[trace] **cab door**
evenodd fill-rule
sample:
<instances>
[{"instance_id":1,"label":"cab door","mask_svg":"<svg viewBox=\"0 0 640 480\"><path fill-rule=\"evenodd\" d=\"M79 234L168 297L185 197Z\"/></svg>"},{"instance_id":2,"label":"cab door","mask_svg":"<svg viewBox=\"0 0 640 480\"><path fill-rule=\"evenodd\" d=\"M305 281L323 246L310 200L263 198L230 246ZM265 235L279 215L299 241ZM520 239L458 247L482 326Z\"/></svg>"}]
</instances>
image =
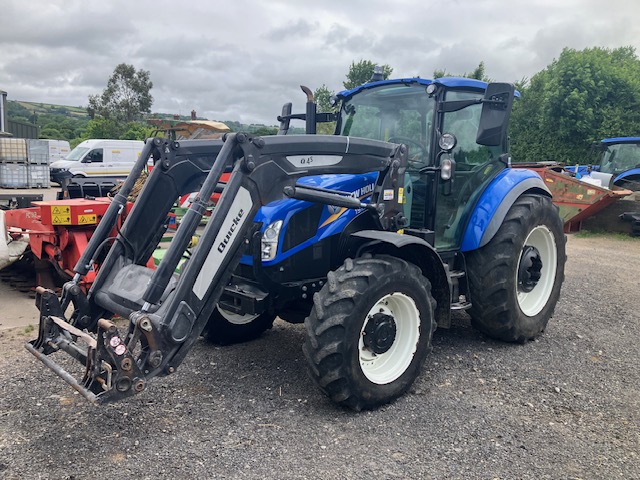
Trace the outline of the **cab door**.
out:
<instances>
[{"instance_id":1,"label":"cab door","mask_svg":"<svg viewBox=\"0 0 640 480\"><path fill-rule=\"evenodd\" d=\"M83 166L83 170L87 177L91 177L105 175L106 170L106 166L104 160L104 148L94 148L88 152L85 156L82 161Z\"/></svg>"},{"instance_id":2,"label":"cab door","mask_svg":"<svg viewBox=\"0 0 640 480\"><path fill-rule=\"evenodd\" d=\"M435 230L436 247L441 250L454 250L460 247L464 231L477 200L488 184L505 166L499 159L502 152L502 146L484 146L476 143L482 108L482 104L473 104L461 110L443 113L441 133L450 133L456 136L456 145L452 151L455 167L453 180L449 186L439 185L437 192ZM446 101L482 99L485 93L458 90L449 90L446 94Z\"/></svg>"}]
</instances>

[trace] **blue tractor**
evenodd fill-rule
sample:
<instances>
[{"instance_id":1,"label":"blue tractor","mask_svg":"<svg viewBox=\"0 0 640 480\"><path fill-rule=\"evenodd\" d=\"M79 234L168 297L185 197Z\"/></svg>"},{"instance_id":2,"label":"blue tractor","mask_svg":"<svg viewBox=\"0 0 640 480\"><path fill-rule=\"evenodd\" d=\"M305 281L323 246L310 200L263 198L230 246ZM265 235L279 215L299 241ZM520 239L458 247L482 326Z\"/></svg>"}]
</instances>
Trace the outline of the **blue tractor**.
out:
<instances>
[{"instance_id":1,"label":"blue tractor","mask_svg":"<svg viewBox=\"0 0 640 480\"><path fill-rule=\"evenodd\" d=\"M492 131L491 142L477 143L486 82L460 78L445 78L435 81L415 78L371 82L338 94L333 101L341 106L335 117L315 114L311 98L305 114L291 115L289 105L284 108L280 133L286 134L290 118L307 119L307 132L315 133L314 119L336 120L336 135L360 137L405 144L410 150L403 197L407 222L404 233L425 240L430 248L407 246L372 238L368 246L371 251L390 252L418 265L431 281L438 327L449 327L451 310L469 310L474 325L486 334L507 341L526 341L541 332L554 311L564 274L565 251L562 224L551 201L550 194L538 175L528 170L510 169L506 129ZM277 316L291 322L306 322L314 340L303 348L319 385L326 374L318 357L326 346L322 340L323 322L316 317L312 302L315 293L321 298L331 296L326 285L327 258L332 271L341 272L348 237L368 227L358 210L303 201L284 200L262 208L255 219L263 225L260 258L246 254L211 319L205 335L211 341L222 344L248 340L268 329ZM305 186L344 192L367 203L379 174L375 172L365 175L331 175L307 177L298 182ZM391 354L373 350L363 342L368 338L379 338L363 330L360 354L362 372L371 381L387 384L396 374L395 367L379 367ZM369 290L368 281L350 279L347 286L338 281L340 289ZM375 327L382 331L398 330L394 321ZM406 344L396 348L409 359L413 346ZM393 271L392 264L381 267L381 272ZM371 311L377 310L386 299L375 304ZM331 388L321 387L333 397Z\"/></svg>"},{"instance_id":2,"label":"blue tractor","mask_svg":"<svg viewBox=\"0 0 640 480\"><path fill-rule=\"evenodd\" d=\"M612 183L616 186L634 191L640 191L640 137L618 137L604 139L595 145L600 154L599 162L596 167L599 172L613 175Z\"/></svg>"},{"instance_id":3,"label":"blue tractor","mask_svg":"<svg viewBox=\"0 0 640 480\"><path fill-rule=\"evenodd\" d=\"M223 141L149 139L140 159L104 217L76 268L76 277L64 287L60 297L42 287L36 295L41 317L38 338L25 346L88 399L98 402L114 401L142 391L152 377L172 374L202 332L212 342L225 344L252 339L271 327L275 318L306 325L306 338L303 349L312 379L335 402L356 410L374 408L403 394L415 380L431 348L434 329L450 327L452 311L467 310L476 328L493 338L518 343L533 339L545 329L559 298L566 257L562 222L541 177L532 171L511 168L506 129L515 93L512 85L457 78L376 80L336 95L337 113L317 113L310 90L305 113L291 114L291 103L282 108L280 135L266 137L229 133ZM200 190L157 270L147 269L146 262L161 238L172 203L180 194ZM134 182L150 157L156 165L116 239L107 237ZM87 366L83 379L78 382L48 356L62 349ZM195 249L187 246L216 187L223 193ZM79 279L92 267L100 270L87 296L78 287ZM305 120L306 135L288 135L292 119ZM315 135L318 122L335 122L335 135ZM114 313L130 320L124 333L110 320ZM232 166L233 171L227 184L218 183L222 173ZM180 274L174 272L179 262L185 262ZM73 303L73 315L64 316Z\"/></svg>"}]
</instances>

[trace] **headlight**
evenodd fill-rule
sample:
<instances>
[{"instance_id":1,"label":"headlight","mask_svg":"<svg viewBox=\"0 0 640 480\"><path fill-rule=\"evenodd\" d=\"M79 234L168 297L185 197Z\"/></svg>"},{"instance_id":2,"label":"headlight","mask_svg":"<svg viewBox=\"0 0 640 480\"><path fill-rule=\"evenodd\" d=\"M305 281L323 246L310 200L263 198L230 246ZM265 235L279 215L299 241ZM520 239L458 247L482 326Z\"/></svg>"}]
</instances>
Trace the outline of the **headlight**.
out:
<instances>
[{"instance_id":1,"label":"headlight","mask_svg":"<svg viewBox=\"0 0 640 480\"><path fill-rule=\"evenodd\" d=\"M449 133L445 133L440 136L439 143L440 148L445 151L450 151L456 146L457 140L454 134Z\"/></svg>"},{"instance_id":2,"label":"headlight","mask_svg":"<svg viewBox=\"0 0 640 480\"><path fill-rule=\"evenodd\" d=\"M271 260L275 258L277 251L279 236L283 222L281 219L270 224L263 233L261 243L261 256L262 260Z\"/></svg>"}]
</instances>

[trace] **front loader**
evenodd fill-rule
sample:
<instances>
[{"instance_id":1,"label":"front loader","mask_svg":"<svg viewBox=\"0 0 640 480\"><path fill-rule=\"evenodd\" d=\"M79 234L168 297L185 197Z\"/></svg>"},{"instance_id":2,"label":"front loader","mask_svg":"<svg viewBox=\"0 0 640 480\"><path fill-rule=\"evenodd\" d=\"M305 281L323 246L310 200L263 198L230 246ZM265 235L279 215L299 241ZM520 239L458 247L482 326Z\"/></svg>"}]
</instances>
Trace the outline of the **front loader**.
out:
<instances>
[{"instance_id":1,"label":"front loader","mask_svg":"<svg viewBox=\"0 0 640 480\"><path fill-rule=\"evenodd\" d=\"M27 349L87 398L95 402L113 401L141 392L151 378L173 373L185 357L205 326L244 251L259 228L252 220L261 206L285 198L303 198L323 203L366 210L379 231L394 232L405 226L402 205L398 200L406 166L406 147L383 142L343 137L298 136L261 138L241 134L228 134L225 141L200 141L170 142L160 139L149 140L131 175L114 199L75 269L77 278L65 285L60 299L51 291L39 287L36 300L41 316L38 339L27 344ZM332 192L324 192L297 186L296 179L312 174L363 173L381 171L371 202L365 205L356 199ZM164 258L155 271L144 265L161 238L169 211L178 196L195 190L200 185L199 194L184 217ZM111 225L126 203L126 195L144 166L152 156L156 165L118 237L108 237ZM223 171L235 161L233 172L195 250L189 254L186 249ZM86 366L84 376L79 382L50 359L49 354L63 350ZM86 297L78 285L79 279L93 268L96 256L110 244L110 249ZM130 320L126 333L121 333L111 319L115 313ZM177 264L186 254L189 258L179 277L174 272Z\"/></svg>"}]
</instances>

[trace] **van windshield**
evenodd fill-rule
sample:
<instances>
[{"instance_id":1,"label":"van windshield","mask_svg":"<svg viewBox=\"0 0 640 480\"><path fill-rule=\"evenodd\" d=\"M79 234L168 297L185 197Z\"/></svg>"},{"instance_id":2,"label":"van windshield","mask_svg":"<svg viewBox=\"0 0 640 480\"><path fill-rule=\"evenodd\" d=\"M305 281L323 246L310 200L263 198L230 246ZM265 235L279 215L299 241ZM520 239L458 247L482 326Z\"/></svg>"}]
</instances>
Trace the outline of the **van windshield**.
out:
<instances>
[{"instance_id":1,"label":"van windshield","mask_svg":"<svg viewBox=\"0 0 640 480\"><path fill-rule=\"evenodd\" d=\"M65 157L65 160L74 161L79 161L89 149L90 148L83 147L79 147L79 146L75 148Z\"/></svg>"}]
</instances>

